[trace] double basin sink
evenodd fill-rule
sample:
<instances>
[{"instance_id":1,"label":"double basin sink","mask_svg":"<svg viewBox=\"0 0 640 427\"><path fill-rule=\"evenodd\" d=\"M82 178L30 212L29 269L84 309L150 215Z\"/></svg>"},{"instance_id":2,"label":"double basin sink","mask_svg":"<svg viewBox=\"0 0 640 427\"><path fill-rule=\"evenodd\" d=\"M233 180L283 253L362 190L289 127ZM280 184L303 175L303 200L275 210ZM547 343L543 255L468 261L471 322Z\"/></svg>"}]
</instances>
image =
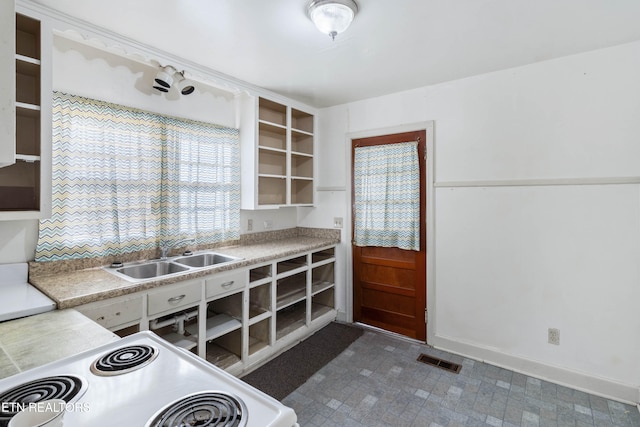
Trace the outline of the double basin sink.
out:
<instances>
[{"instance_id":1,"label":"double basin sink","mask_svg":"<svg viewBox=\"0 0 640 427\"><path fill-rule=\"evenodd\" d=\"M234 257L214 252L203 253L178 257L170 260L155 260L138 263L117 268L106 268L107 271L131 281L138 281L169 276L204 268L217 266L242 260L242 258Z\"/></svg>"}]
</instances>

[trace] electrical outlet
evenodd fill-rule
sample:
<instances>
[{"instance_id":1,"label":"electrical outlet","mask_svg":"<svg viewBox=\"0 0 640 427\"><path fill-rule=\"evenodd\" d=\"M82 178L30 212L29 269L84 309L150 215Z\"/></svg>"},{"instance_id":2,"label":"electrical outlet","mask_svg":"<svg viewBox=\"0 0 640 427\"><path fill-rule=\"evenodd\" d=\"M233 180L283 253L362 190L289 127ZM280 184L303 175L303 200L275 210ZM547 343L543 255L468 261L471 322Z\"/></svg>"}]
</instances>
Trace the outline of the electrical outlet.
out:
<instances>
[{"instance_id":1,"label":"electrical outlet","mask_svg":"<svg viewBox=\"0 0 640 427\"><path fill-rule=\"evenodd\" d=\"M343 226L343 218L341 217L334 217L334 228L342 228Z\"/></svg>"},{"instance_id":2,"label":"electrical outlet","mask_svg":"<svg viewBox=\"0 0 640 427\"><path fill-rule=\"evenodd\" d=\"M555 328L549 328L548 331L548 342L549 344L558 345L560 344L560 330Z\"/></svg>"},{"instance_id":3,"label":"electrical outlet","mask_svg":"<svg viewBox=\"0 0 640 427\"><path fill-rule=\"evenodd\" d=\"M273 227L273 221L271 220L265 220L264 223L264 229L267 230L272 229Z\"/></svg>"},{"instance_id":4,"label":"electrical outlet","mask_svg":"<svg viewBox=\"0 0 640 427\"><path fill-rule=\"evenodd\" d=\"M252 219L248 219L247 224L247 229L248 231L252 231L253 229L253 221Z\"/></svg>"}]
</instances>

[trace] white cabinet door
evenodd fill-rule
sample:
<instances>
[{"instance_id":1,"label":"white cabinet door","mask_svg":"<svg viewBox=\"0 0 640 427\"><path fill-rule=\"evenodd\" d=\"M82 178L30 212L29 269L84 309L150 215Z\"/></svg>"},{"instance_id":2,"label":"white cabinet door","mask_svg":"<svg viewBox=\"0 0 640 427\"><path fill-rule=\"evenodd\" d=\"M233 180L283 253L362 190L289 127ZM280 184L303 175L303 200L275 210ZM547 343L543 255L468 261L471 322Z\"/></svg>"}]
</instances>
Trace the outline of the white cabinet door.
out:
<instances>
[{"instance_id":1,"label":"white cabinet door","mask_svg":"<svg viewBox=\"0 0 640 427\"><path fill-rule=\"evenodd\" d=\"M15 163L15 97L16 95L15 86L15 1L2 1L0 4L0 168Z\"/></svg>"}]
</instances>

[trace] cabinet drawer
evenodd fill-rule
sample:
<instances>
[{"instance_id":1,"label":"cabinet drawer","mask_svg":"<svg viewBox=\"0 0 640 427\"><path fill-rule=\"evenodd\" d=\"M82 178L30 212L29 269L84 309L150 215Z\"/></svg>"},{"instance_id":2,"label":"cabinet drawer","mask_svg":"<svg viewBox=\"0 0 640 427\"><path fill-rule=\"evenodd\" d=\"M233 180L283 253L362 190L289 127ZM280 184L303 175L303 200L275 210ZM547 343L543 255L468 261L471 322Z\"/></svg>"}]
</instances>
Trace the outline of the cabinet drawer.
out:
<instances>
[{"instance_id":1,"label":"cabinet drawer","mask_svg":"<svg viewBox=\"0 0 640 427\"><path fill-rule=\"evenodd\" d=\"M196 304L200 301L202 289L202 281L196 280L173 286L148 294L148 314L153 315L166 311L191 305Z\"/></svg>"},{"instance_id":2,"label":"cabinet drawer","mask_svg":"<svg viewBox=\"0 0 640 427\"><path fill-rule=\"evenodd\" d=\"M246 285L246 269L234 270L229 272L225 272L212 276L206 280L206 298L208 299L227 292L235 290L241 290Z\"/></svg>"},{"instance_id":3,"label":"cabinet drawer","mask_svg":"<svg viewBox=\"0 0 640 427\"><path fill-rule=\"evenodd\" d=\"M120 300L104 304L86 306L77 308L77 310L89 318L93 320L102 326L109 329L135 321L140 320L142 316L142 296L136 296L129 299Z\"/></svg>"}]
</instances>

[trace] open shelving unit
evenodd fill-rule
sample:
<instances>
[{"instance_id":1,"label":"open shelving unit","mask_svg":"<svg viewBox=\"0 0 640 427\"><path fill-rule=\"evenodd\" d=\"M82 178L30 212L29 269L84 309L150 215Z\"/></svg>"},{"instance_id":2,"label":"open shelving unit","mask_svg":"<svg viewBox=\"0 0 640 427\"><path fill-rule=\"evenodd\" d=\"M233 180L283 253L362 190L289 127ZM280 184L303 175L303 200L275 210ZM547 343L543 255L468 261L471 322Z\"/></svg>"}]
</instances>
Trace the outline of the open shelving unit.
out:
<instances>
[{"instance_id":1,"label":"open shelving unit","mask_svg":"<svg viewBox=\"0 0 640 427\"><path fill-rule=\"evenodd\" d=\"M15 46L2 52L0 58L9 66L2 69L6 71L0 84L0 107L6 114L0 118L0 220L22 220L46 218L51 214L51 152L52 96L46 96L52 92L52 24L37 13L14 2L4 2L0 8L2 14L0 31L4 37L7 47Z\"/></svg>"},{"instance_id":2,"label":"open shelving unit","mask_svg":"<svg viewBox=\"0 0 640 427\"><path fill-rule=\"evenodd\" d=\"M0 211L40 211L41 155L41 33L40 22L30 17L16 13L15 78L15 163L11 165L0 169Z\"/></svg>"},{"instance_id":3,"label":"open shelving unit","mask_svg":"<svg viewBox=\"0 0 640 427\"><path fill-rule=\"evenodd\" d=\"M241 127L243 138L243 167L247 172L243 174L243 209L253 209L300 205L305 206L314 205L314 115L265 98L248 96L243 110ZM251 176L252 171L256 176Z\"/></svg>"}]
</instances>

